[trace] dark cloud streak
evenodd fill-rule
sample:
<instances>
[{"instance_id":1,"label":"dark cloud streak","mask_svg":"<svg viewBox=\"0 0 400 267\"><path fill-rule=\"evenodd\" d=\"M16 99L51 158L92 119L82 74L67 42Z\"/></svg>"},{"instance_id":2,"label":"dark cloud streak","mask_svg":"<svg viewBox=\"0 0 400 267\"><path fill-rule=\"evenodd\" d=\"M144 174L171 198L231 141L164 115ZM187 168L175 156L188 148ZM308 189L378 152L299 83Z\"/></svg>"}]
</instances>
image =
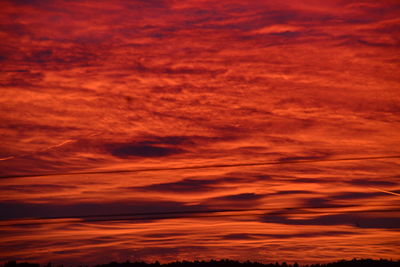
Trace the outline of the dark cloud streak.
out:
<instances>
[{"instance_id":1,"label":"dark cloud streak","mask_svg":"<svg viewBox=\"0 0 400 267\"><path fill-rule=\"evenodd\" d=\"M8 179L30 177L60 176L61 175L71 175L94 174L121 173L149 172L159 171L176 170L194 169L217 168L244 167L251 166L261 166L287 164L300 164L309 163L328 162L347 161L368 160L391 159L395 159L400 158L397 154L392 156L378 156L372 157L338 158L334 159L314 160L285 161L281 162L266 162L252 163L230 164L217 164L213 165L193 166L182 167L160 168L139 169L135 170L121 170L99 171L78 172L64 173L42 174L16 175L4 176L0 176L0 179Z\"/></svg>"}]
</instances>

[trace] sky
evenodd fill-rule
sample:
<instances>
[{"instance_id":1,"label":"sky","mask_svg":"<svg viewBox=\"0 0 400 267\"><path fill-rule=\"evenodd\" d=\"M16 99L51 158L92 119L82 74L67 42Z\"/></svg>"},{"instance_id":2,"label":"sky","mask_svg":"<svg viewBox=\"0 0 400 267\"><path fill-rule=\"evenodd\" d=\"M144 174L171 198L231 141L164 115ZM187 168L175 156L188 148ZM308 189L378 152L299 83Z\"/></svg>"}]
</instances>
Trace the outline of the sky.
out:
<instances>
[{"instance_id":1,"label":"sky","mask_svg":"<svg viewBox=\"0 0 400 267\"><path fill-rule=\"evenodd\" d=\"M14 260L66 264L90 264L129 260L160 261L222 259L311 263L355 258L400 259L400 53L400 3L396 0L371 1L367 0L272 0L266 1L212 0L98 0L2 0L1 4L0 105L0 261Z\"/></svg>"}]
</instances>

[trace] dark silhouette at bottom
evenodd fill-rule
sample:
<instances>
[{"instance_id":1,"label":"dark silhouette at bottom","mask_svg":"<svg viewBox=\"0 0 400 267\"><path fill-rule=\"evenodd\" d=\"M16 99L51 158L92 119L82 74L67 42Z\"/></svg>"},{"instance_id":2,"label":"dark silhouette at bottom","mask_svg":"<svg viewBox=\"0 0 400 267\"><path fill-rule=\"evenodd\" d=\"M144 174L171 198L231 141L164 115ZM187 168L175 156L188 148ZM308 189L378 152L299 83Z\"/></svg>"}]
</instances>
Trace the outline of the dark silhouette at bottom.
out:
<instances>
[{"instance_id":1,"label":"dark silhouette at bottom","mask_svg":"<svg viewBox=\"0 0 400 267\"><path fill-rule=\"evenodd\" d=\"M343 260L331 263L299 265L298 263L290 264L285 262L279 263L262 264L262 263L246 261L247 262L242 262L230 260L221 260L199 261L178 261L169 263L161 264L158 261L154 263L138 262L122 262L124 263L113 262L106 264L94 265L94 267L231 267L235 266L244 267L400 267L400 260L396 261L382 259L378 260L366 259L354 259L352 260ZM40 264L24 262L18 263L15 261L9 261L2 266L7 267L40 267ZM49 263L41 267L54 267ZM78 265L81 266L89 266L87 265ZM61 265L57 267L64 267Z\"/></svg>"}]
</instances>

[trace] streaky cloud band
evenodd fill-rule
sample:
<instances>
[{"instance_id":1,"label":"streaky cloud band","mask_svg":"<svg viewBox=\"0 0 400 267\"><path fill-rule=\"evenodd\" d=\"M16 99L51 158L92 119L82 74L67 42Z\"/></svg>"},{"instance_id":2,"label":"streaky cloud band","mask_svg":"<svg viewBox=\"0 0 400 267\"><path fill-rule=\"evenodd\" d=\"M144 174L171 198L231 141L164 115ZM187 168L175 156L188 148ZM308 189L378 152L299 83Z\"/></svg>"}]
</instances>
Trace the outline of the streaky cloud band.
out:
<instances>
[{"instance_id":1,"label":"streaky cloud band","mask_svg":"<svg viewBox=\"0 0 400 267\"><path fill-rule=\"evenodd\" d=\"M60 176L76 175L99 174L126 173L151 172L163 171L176 170L197 169L220 168L240 167L263 166L271 165L290 164L315 163L324 162L356 161L365 160L395 159L400 159L400 155L389 155L387 156L378 156L364 157L342 158L333 158L302 160L289 160L283 161L265 162L247 163L225 164L205 165L185 166L181 167L157 168L135 169L118 170L100 171L73 172L69 173L59 173L37 174L18 175L0 176L0 179L24 178L35 177Z\"/></svg>"}]
</instances>

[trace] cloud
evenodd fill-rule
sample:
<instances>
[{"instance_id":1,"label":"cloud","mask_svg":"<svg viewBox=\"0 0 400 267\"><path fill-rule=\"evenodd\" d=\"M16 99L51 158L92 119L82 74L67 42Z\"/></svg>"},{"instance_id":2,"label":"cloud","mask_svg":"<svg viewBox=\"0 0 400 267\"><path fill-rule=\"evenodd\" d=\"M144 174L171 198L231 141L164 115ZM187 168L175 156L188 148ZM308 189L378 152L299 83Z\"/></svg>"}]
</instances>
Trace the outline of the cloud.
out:
<instances>
[{"instance_id":1,"label":"cloud","mask_svg":"<svg viewBox=\"0 0 400 267\"><path fill-rule=\"evenodd\" d=\"M279 25L273 25L264 27L260 29L253 31L253 33L258 34L281 34L286 33L284 34L291 33L298 31L303 29L302 28L297 26L285 25L281 25L277 24Z\"/></svg>"},{"instance_id":2,"label":"cloud","mask_svg":"<svg viewBox=\"0 0 400 267\"><path fill-rule=\"evenodd\" d=\"M286 195L303 194L314 194L317 192L306 190L284 190L282 191L278 191L267 195L270 195L268 196L275 195Z\"/></svg>"},{"instance_id":3,"label":"cloud","mask_svg":"<svg viewBox=\"0 0 400 267\"><path fill-rule=\"evenodd\" d=\"M63 191L65 191L78 188L77 186L67 185L44 184L43 184L25 184L21 185L8 185L0 186L0 190L3 191L15 191L23 193L36 194L42 194L46 192Z\"/></svg>"},{"instance_id":4,"label":"cloud","mask_svg":"<svg viewBox=\"0 0 400 267\"><path fill-rule=\"evenodd\" d=\"M190 179L185 179L180 181L168 183L154 184L142 187L131 187L126 189L142 190L147 191L161 192L180 193L186 192L187 193L191 193L198 192L196 193L207 192L218 188L219 181L213 180L204 180L192 179L188 178Z\"/></svg>"},{"instance_id":5,"label":"cloud","mask_svg":"<svg viewBox=\"0 0 400 267\"><path fill-rule=\"evenodd\" d=\"M333 257L362 256L373 248L372 257L398 255L395 245L384 245L396 238L394 231L367 231L344 238L331 231L331 240L322 248L315 245L326 229L346 225L365 227L383 227L387 230L398 222L390 213L375 216L357 213L371 203L378 207L395 202L395 197L372 191L363 191L362 185L398 192L397 159L259 166L239 165L250 162L273 162L288 163L294 160L323 160L329 157L358 157L399 153L398 117L399 113L398 94L398 1L299 1L291 0L249 1L230 0L226 1L192 0L185 1L141 0L125 1L49 0L4 0L2 4L2 89L0 100L1 159L1 175L81 172L81 175L29 177L2 180L0 205L2 218L13 218L48 216L67 216L115 212L124 213L196 210L272 207L296 207L301 211L291 218L285 210L262 218L279 223L266 225L252 218L235 224L237 217L185 218L184 214L170 216L176 219L143 221L139 232L152 235L154 243L143 237L127 222L88 222L28 228L6 233L15 242L25 243L27 248L9 246L8 251L29 258L40 250L43 259L54 262L59 259L93 260L96 256L109 260L115 255L145 254L149 257L155 253L171 258L200 254L179 247L199 241L206 248L204 256L226 255L245 258L257 251L264 257L266 248L271 248L270 255L291 254L313 260ZM88 258L76 245L84 239L102 242L98 234L116 237L108 247L87 248ZM350 206L356 215L320 213L317 208L302 216L301 208L319 206L331 211ZM45 235L75 242L40 245ZM177 233L177 227L191 236L181 235L184 242L169 240L168 233ZM287 228L298 230L286 248ZM273 244L266 242L239 242L246 240L275 239ZM195 165L220 167L199 169L184 168ZM260 236L251 235L247 229L259 229ZM117 172L140 169L154 170L145 172ZM71 251L71 255L57 255L56 251ZM300 254L309 250L311 256ZM125 230L133 234L127 238ZM26 244L27 235L32 243Z\"/></svg>"},{"instance_id":6,"label":"cloud","mask_svg":"<svg viewBox=\"0 0 400 267\"><path fill-rule=\"evenodd\" d=\"M139 157L163 157L178 154L184 153L185 151L181 149L172 147L167 147L147 145L135 144L120 144L114 145L109 145L113 148L110 149L111 154L114 156L123 158L132 156Z\"/></svg>"},{"instance_id":7,"label":"cloud","mask_svg":"<svg viewBox=\"0 0 400 267\"><path fill-rule=\"evenodd\" d=\"M400 217L394 216L387 216L386 214L382 216L378 215L364 215L354 214L348 213L350 214L336 214L319 216L309 219L290 219L289 217L271 214L268 214L262 217L261 221L268 223L274 223L290 225L322 225L326 226L341 225L349 225L354 227L367 228L395 229L400 229Z\"/></svg>"},{"instance_id":8,"label":"cloud","mask_svg":"<svg viewBox=\"0 0 400 267\"><path fill-rule=\"evenodd\" d=\"M303 161L321 160L321 161L326 159L329 160L329 157L333 156L335 154L329 151L317 150L313 150L315 151L308 151L306 155L298 156L293 156L280 158L279 161L283 162L300 161L305 160Z\"/></svg>"},{"instance_id":9,"label":"cloud","mask_svg":"<svg viewBox=\"0 0 400 267\"><path fill-rule=\"evenodd\" d=\"M157 233L145 234L144 237L149 238L173 238L178 236L182 236L189 235L189 233L171 232L167 232L165 233Z\"/></svg>"},{"instance_id":10,"label":"cloud","mask_svg":"<svg viewBox=\"0 0 400 267\"><path fill-rule=\"evenodd\" d=\"M211 200L220 201L226 201L235 203L236 202L241 202L259 200L261 199L265 196L261 195L258 195L254 193L240 193L242 194L238 194L223 196L219 197L211 199Z\"/></svg>"},{"instance_id":11,"label":"cloud","mask_svg":"<svg viewBox=\"0 0 400 267\"><path fill-rule=\"evenodd\" d=\"M142 144L147 144L151 145L156 144L178 145L185 144L192 144L194 139L198 139L197 138L196 136L147 136L144 141L139 142Z\"/></svg>"},{"instance_id":12,"label":"cloud","mask_svg":"<svg viewBox=\"0 0 400 267\"><path fill-rule=\"evenodd\" d=\"M343 206L336 203L328 196L324 197L314 197L310 198L302 199L302 206L307 207L311 207L330 208Z\"/></svg>"},{"instance_id":13,"label":"cloud","mask_svg":"<svg viewBox=\"0 0 400 267\"><path fill-rule=\"evenodd\" d=\"M257 208L261 201L264 197L264 195L252 193L241 193L239 194L225 195L217 197L205 199L202 203L202 205L212 208L232 209L237 208Z\"/></svg>"},{"instance_id":14,"label":"cloud","mask_svg":"<svg viewBox=\"0 0 400 267\"><path fill-rule=\"evenodd\" d=\"M91 216L105 215L105 218L113 219L112 215L127 214L146 213L164 213L166 218L169 212L186 212L203 210L208 211L202 206L197 205L193 206L190 206L180 202L172 201L154 201L142 199L130 202L94 203L85 203L83 202L74 204L38 203L26 203L7 201L9 202L0 202L0 211L1 209L0 219L8 220L10 219L31 218L54 217L66 218L75 217L81 217L90 219ZM173 215L173 217L179 216L177 215ZM158 218L156 215L154 218ZM164 218L161 216L160 219Z\"/></svg>"},{"instance_id":15,"label":"cloud","mask_svg":"<svg viewBox=\"0 0 400 267\"><path fill-rule=\"evenodd\" d=\"M347 193L342 193L333 195L332 198L339 200L343 200L362 199L373 199L371 198L377 197L386 196L386 193L380 192L345 192Z\"/></svg>"},{"instance_id":16,"label":"cloud","mask_svg":"<svg viewBox=\"0 0 400 267\"><path fill-rule=\"evenodd\" d=\"M275 234L245 233L239 233L229 234L221 237L222 239L233 240L256 240L263 239L261 240L270 239L278 239L283 240L295 238L303 238L324 237L339 236L348 235L352 235L353 233L354 232L344 231L326 231L324 232L304 232L288 234Z\"/></svg>"},{"instance_id":17,"label":"cloud","mask_svg":"<svg viewBox=\"0 0 400 267\"><path fill-rule=\"evenodd\" d=\"M346 183L359 186L394 186L398 185L398 183L394 181L384 180L378 180L360 179L352 179L348 181L346 181ZM379 179L381 179L380 177Z\"/></svg>"},{"instance_id":18,"label":"cloud","mask_svg":"<svg viewBox=\"0 0 400 267\"><path fill-rule=\"evenodd\" d=\"M23 5L21 6L29 5L29 6L42 8L48 6L46 5L51 4L52 1L48 0L8 0L14 5Z\"/></svg>"}]
</instances>

